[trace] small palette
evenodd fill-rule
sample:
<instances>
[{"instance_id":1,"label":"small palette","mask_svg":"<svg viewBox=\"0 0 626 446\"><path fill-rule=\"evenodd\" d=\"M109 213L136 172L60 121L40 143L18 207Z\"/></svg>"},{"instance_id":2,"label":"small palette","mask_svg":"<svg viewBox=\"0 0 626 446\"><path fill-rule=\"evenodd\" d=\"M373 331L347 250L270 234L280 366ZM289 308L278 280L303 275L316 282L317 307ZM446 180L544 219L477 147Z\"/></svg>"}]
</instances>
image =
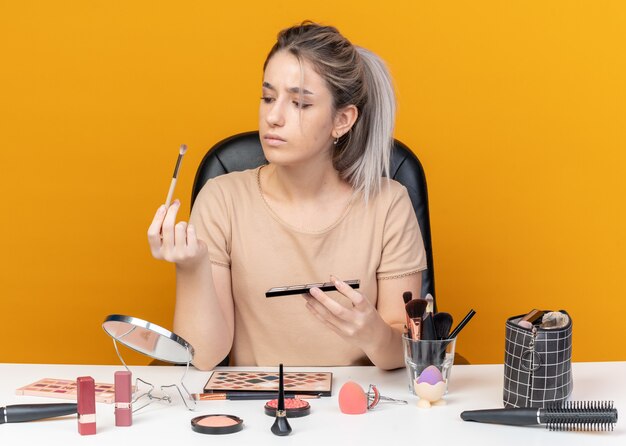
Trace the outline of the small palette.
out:
<instances>
[{"instance_id":1,"label":"small palette","mask_svg":"<svg viewBox=\"0 0 626 446\"><path fill-rule=\"evenodd\" d=\"M285 409L287 418L296 418L305 416L310 414L310 404L306 401L301 399L295 398L285 398ZM270 416L275 417L278 406L278 399L274 399L266 403L264 408L266 414Z\"/></svg>"},{"instance_id":2,"label":"small palette","mask_svg":"<svg viewBox=\"0 0 626 446\"><path fill-rule=\"evenodd\" d=\"M210 414L196 417L191 420L191 429L195 432L204 434L219 435L235 433L241 431L243 428L243 420L237 416L224 414Z\"/></svg>"},{"instance_id":3,"label":"small palette","mask_svg":"<svg viewBox=\"0 0 626 446\"><path fill-rule=\"evenodd\" d=\"M16 395L38 396L72 400L77 400L77 384L75 380L70 380L49 378L45 378L23 387L16 389ZM95 389L96 401L109 404L115 403L115 388L114 384L102 383L95 383Z\"/></svg>"}]
</instances>

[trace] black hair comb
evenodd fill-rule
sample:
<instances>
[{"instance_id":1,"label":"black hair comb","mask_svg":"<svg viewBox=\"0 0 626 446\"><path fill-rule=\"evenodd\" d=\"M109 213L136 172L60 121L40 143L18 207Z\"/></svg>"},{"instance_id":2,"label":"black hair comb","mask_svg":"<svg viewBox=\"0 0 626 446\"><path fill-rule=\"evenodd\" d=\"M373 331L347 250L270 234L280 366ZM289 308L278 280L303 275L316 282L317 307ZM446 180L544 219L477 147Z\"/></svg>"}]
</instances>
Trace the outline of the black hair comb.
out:
<instances>
[{"instance_id":1,"label":"black hair comb","mask_svg":"<svg viewBox=\"0 0 626 446\"><path fill-rule=\"evenodd\" d=\"M548 429L554 431L612 431L617 420L618 414L611 401L572 401L548 406L544 408L517 408L482 410L466 411L461 413L461 418L466 421L522 426L545 424Z\"/></svg>"}]
</instances>

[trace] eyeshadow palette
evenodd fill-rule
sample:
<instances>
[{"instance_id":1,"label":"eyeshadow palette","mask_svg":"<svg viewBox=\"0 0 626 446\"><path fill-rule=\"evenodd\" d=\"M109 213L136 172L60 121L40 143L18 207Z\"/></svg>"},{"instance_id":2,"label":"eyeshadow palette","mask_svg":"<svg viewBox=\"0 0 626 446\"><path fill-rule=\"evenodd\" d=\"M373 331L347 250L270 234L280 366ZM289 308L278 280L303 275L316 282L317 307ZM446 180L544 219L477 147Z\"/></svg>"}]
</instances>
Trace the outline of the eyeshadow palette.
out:
<instances>
[{"instance_id":1,"label":"eyeshadow palette","mask_svg":"<svg viewBox=\"0 0 626 446\"><path fill-rule=\"evenodd\" d=\"M208 393L227 392L258 392L278 391L278 384L279 376L278 372L240 371L214 371L210 377L204 387L204 392ZM287 394L305 394L325 396L330 396L332 392L332 372L286 372L284 375L284 389Z\"/></svg>"},{"instance_id":2,"label":"eyeshadow palette","mask_svg":"<svg viewBox=\"0 0 626 446\"><path fill-rule=\"evenodd\" d=\"M325 292L338 290L332 282L327 282L325 283L317 283L302 285L285 286L272 288L265 292L267 298L281 296L305 294L309 292L311 288L316 287ZM354 289L359 289L360 280L346 280L345 283Z\"/></svg>"},{"instance_id":3,"label":"eyeshadow palette","mask_svg":"<svg viewBox=\"0 0 626 446\"><path fill-rule=\"evenodd\" d=\"M55 398L73 400L77 399L76 381L50 378L45 378L36 382L20 388L16 389L16 395L38 396ZM115 388L114 384L102 383L95 383L95 389L96 401L104 403L111 404L115 401ZM133 391L135 390L133 385Z\"/></svg>"}]
</instances>

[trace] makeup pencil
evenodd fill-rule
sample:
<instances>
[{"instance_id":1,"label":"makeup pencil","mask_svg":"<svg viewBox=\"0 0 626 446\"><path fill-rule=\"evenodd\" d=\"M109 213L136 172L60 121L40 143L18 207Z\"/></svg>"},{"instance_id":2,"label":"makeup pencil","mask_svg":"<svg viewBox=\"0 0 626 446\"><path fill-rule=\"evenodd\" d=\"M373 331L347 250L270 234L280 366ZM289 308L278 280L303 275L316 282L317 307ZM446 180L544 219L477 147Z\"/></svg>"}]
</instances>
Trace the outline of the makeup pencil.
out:
<instances>
[{"instance_id":1,"label":"makeup pencil","mask_svg":"<svg viewBox=\"0 0 626 446\"><path fill-rule=\"evenodd\" d=\"M187 146L183 143L180 147L179 152L173 175L168 193L165 204L166 208L170 207L171 200L173 195L177 180L178 173L182 162L183 157L187 150Z\"/></svg>"},{"instance_id":2,"label":"makeup pencil","mask_svg":"<svg viewBox=\"0 0 626 446\"><path fill-rule=\"evenodd\" d=\"M259 391L255 392L251 391L252 392L232 392L210 393L195 393L191 395L194 400L199 401L237 400L259 400L278 399L278 392L271 392ZM285 392L285 397L301 399L319 399L321 394L296 394L289 392Z\"/></svg>"}]
</instances>

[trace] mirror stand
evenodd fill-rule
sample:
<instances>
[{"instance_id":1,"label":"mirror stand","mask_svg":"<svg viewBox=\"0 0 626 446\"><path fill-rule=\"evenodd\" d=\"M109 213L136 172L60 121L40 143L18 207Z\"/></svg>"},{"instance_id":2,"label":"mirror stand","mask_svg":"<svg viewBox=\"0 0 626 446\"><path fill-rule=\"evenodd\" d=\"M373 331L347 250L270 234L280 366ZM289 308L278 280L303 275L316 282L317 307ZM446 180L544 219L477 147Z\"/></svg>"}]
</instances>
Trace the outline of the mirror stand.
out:
<instances>
[{"instance_id":1,"label":"mirror stand","mask_svg":"<svg viewBox=\"0 0 626 446\"><path fill-rule=\"evenodd\" d=\"M111 336L117 356L127 371L131 372L123 358L117 345L118 341L130 348L153 358L179 364L185 364L185 368L179 384L160 385L158 392L155 385L138 377L135 378L135 393L139 394L132 400L133 413L157 401L161 401L172 404L172 396L165 389L176 388L186 408L192 412L197 405L183 381L187 375L194 352L192 346L176 335L154 324L135 318L119 315L110 315L104 320L103 329ZM139 391L139 383L149 387L146 391ZM139 407L135 407L139 401L143 403ZM191 406L188 401L192 402Z\"/></svg>"}]
</instances>

